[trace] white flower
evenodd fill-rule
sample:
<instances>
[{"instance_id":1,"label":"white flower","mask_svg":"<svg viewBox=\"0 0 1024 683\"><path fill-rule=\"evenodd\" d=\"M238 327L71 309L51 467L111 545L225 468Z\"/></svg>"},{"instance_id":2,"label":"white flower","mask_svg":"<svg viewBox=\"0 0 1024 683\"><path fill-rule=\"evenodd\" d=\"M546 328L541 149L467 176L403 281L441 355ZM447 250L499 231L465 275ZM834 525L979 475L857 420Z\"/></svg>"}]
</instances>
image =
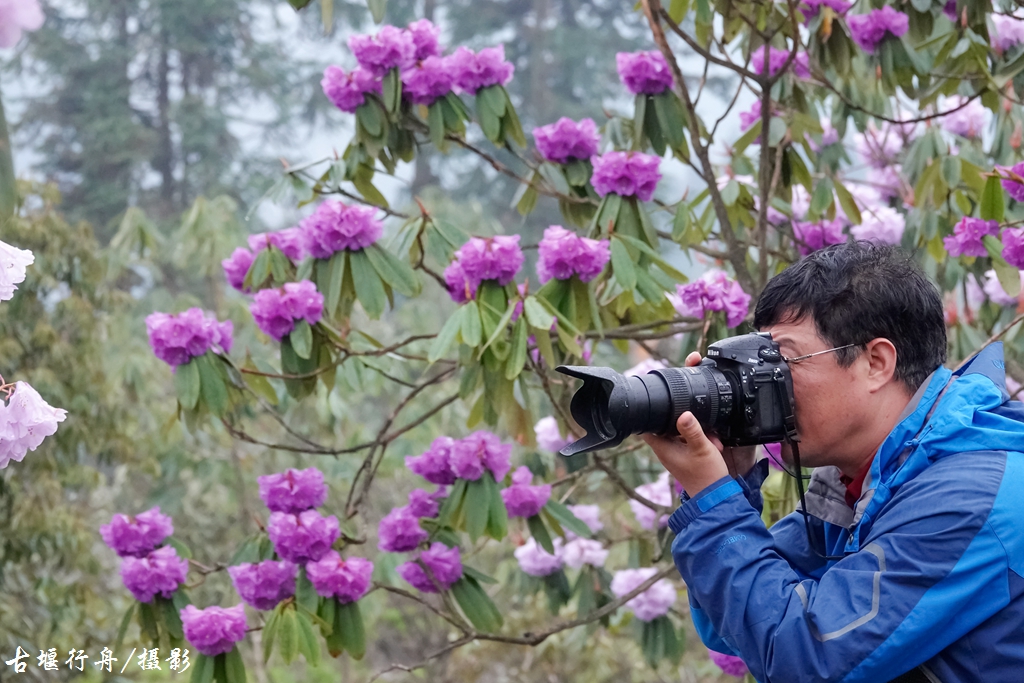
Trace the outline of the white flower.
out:
<instances>
[{"instance_id":1,"label":"white flower","mask_svg":"<svg viewBox=\"0 0 1024 683\"><path fill-rule=\"evenodd\" d=\"M41 444L45 437L52 435L57 429L57 424L65 419L67 412L62 409L56 409L47 404L35 390L25 382L20 381L15 384L15 389L8 405L0 405L0 469L5 468L11 460L20 462L28 451L33 451Z\"/></svg>"},{"instance_id":2,"label":"white flower","mask_svg":"<svg viewBox=\"0 0 1024 683\"><path fill-rule=\"evenodd\" d=\"M538 446L542 449L553 452L557 452L562 448L569 443L569 440L562 437L560 433L557 421L551 416L547 416L538 421L534 426Z\"/></svg>"},{"instance_id":3,"label":"white flower","mask_svg":"<svg viewBox=\"0 0 1024 683\"><path fill-rule=\"evenodd\" d=\"M600 509L598 505L568 505L567 508L594 533L603 529L603 524L599 518ZM566 530L567 538L574 538L570 531Z\"/></svg>"},{"instance_id":4,"label":"white flower","mask_svg":"<svg viewBox=\"0 0 1024 683\"><path fill-rule=\"evenodd\" d=\"M603 566L610 551L605 550L599 541L589 539L577 538L565 544L561 552L561 557L564 564L574 569L578 569L587 564L598 567Z\"/></svg>"},{"instance_id":5,"label":"white flower","mask_svg":"<svg viewBox=\"0 0 1024 683\"><path fill-rule=\"evenodd\" d=\"M625 606L633 611L638 619L645 621L650 621L666 614L674 603L676 599L676 590L666 578L658 581L650 588L626 602ZM610 586L612 593L619 597L626 595L658 572L653 566L648 568L628 569L616 572Z\"/></svg>"},{"instance_id":6,"label":"white flower","mask_svg":"<svg viewBox=\"0 0 1024 683\"><path fill-rule=\"evenodd\" d=\"M983 285L983 289L985 293L993 303L1002 306L1017 304L1017 298L1009 296L1002 287L994 270L988 270L985 274L985 281ZM1024 271L1021 271L1022 281L1024 285Z\"/></svg>"},{"instance_id":7,"label":"white flower","mask_svg":"<svg viewBox=\"0 0 1024 683\"><path fill-rule=\"evenodd\" d=\"M669 482L669 472L663 472L655 482L642 485L635 489L636 493L656 504L666 507L672 506L673 497ZM647 506L634 499L629 499L629 504L640 526L645 529L653 529L656 517L656 512ZM658 522L658 527L667 525L668 515L663 515Z\"/></svg>"},{"instance_id":8,"label":"white flower","mask_svg":"<svg viewBox=\"0 0 1024 683\"><path fill-rule=\"evenodd\" d=\"M30 251L17 248L0 241L0 301L10 300L19 283L23 282L26 276L26 267L34 262L34 254Z\"/></svg>"}]
</instances>

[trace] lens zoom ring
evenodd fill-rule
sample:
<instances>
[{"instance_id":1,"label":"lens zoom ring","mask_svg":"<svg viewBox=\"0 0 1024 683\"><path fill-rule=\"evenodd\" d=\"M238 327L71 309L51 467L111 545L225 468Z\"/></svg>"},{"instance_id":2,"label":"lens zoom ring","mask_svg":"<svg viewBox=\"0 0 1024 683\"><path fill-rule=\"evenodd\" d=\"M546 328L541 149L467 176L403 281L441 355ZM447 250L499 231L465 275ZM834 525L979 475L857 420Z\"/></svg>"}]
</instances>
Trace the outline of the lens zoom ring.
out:
<instances>
[{"instance_id":1,"label":"lens zoom ring","mask_svg":"<svg viewBox=\"0 0 1024 683\"><path fill-rule=\"evenodd\" d=\"M717 381L709 367L702 367L704 377L707 384L708 392L709 411L706 419L708 426L712 426L717 422L719 411L719 401L720 401Z\"/></svg>"},{"instance_id":2,"label":"lens zoom ring","mask_svg":"<svg viewBox=\"0 0 1024 683\"><path fill-rule=\"evenodd\" d=\"M667 371L655 371L667 383L671 404L671 415L666 427L667 433L674 433L676 421L681 414L691 408L690 404L692 395L689 382L683 375L681 370L671 369Z\"/></svg>"}]
</instances>

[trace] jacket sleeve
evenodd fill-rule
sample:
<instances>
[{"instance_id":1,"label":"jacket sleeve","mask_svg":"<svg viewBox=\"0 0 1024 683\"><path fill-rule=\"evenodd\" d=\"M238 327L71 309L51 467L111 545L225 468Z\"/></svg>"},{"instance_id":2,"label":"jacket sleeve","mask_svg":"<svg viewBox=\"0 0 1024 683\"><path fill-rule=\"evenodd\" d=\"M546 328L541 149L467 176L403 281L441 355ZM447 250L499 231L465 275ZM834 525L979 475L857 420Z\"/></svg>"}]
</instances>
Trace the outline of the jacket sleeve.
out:
<instances>
[{"instance_id":1,"label":"jacket sleeve","mask_svg":"<svg viewBox=\"0 0 1024 683\"><path fill-rule=\"evenodd\" d=\"M967 480L939 462L901 489L872 529L861 550L842 559L815 578L792 566L793 553L783 554L736 481L725 478L684 504L669 519L677 537L673 545L673 558L699 609L697 619L708 622L697 630L713 633L746 663L758 681L884 681L923 663L1006 605L1006 553L985 522L1001 480L1002 467L983 468L973 459L974 476Z\"/></svg>"}]
</instances>

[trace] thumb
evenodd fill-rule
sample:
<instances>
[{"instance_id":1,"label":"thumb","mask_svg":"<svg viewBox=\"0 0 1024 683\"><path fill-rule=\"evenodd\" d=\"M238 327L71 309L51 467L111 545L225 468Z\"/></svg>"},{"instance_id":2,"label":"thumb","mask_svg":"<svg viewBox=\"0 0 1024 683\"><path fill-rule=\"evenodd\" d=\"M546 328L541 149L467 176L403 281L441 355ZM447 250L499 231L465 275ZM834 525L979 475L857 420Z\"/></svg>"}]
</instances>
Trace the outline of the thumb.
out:
<instances>
[{"instance_id":1,"label":"thumb","mask_svg":"<svg viewBox=\"0 0 1024 683\"><path fill-rule=\"evenodd\" d=\"M691 412L687 411L682 413L677 420L677 430L680 436L691 448L703 446L705 444L713 447L704 432L699 422Z\"/></svg>"}]
</instances>

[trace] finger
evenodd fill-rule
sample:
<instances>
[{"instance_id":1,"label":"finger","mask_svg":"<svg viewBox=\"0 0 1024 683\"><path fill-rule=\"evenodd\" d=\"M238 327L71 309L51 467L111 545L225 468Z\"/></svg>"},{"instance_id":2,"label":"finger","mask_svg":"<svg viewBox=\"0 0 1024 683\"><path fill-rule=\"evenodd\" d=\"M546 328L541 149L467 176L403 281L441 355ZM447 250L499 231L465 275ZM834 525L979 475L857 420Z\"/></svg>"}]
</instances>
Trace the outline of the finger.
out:
<instances>
[{"instance_id":1,"label":"finger","mask_svg":"<svg viewBox=\"0 0 1024 683\"><path fill-rule=\"evenodd\" d=\"M681 414L677 421L677 429L681 438L685 441L689 449L695 454L706 454L711 453L718 455L719 451L712 443L705 434L700 424L692 413L688 411Z\"/></svg>"},{"instance_id":2,"label":"finger","mask_svg":"<svg viewBox=\"0 0 1024 683\"><path fill-rule=\"evenodd\" d=\"M701 357L698 352L694 351L689 354L686 358L684 362L684 366L694 366L698 365L701 361Z\"/></svg>"}]
</instances>

